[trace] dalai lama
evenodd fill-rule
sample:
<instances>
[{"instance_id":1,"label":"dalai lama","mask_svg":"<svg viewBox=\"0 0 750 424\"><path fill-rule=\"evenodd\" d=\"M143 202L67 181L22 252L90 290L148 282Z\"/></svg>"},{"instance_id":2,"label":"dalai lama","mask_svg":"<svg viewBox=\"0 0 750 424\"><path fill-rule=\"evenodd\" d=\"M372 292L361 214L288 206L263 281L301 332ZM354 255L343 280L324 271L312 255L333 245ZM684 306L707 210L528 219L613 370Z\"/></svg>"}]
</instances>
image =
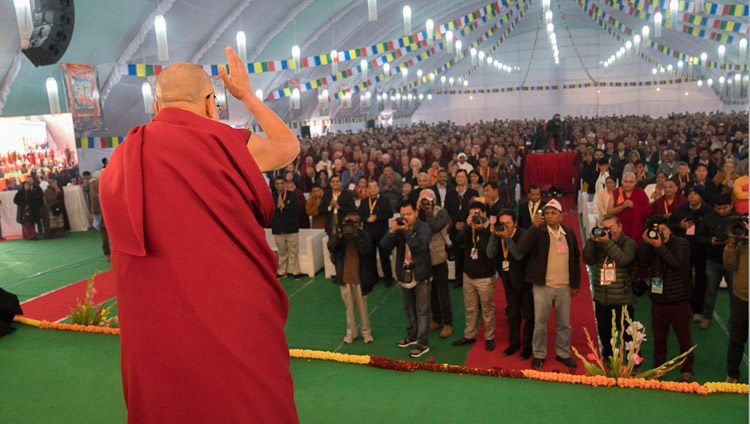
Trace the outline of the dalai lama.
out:
<instances>
[{"instance_id":1,"label":"dalai lama","mask_svg":"<svg viewBox=\"0 0 750 424\"><path fill-rule=\"evenodd\" d=\"M266 243L263 229L271 220L275 203L261 172L279 169L292 162L299 153L299 142L285 124L252 93L246 69L235 52L227 46L230 76L222 69L220 73L228 90L254 114L267 137L220 123L212 81L200 67L185 63L172 64L160 73L156 82L155 118L150 124L134 128L113 154L100 182L101 204L110 235L121 331L121 363L124 394L130 423L206 423L297 422L288 348L283 330L287 318L288 299L276 276L277 259Z\"/></svg>"}]
</instances>

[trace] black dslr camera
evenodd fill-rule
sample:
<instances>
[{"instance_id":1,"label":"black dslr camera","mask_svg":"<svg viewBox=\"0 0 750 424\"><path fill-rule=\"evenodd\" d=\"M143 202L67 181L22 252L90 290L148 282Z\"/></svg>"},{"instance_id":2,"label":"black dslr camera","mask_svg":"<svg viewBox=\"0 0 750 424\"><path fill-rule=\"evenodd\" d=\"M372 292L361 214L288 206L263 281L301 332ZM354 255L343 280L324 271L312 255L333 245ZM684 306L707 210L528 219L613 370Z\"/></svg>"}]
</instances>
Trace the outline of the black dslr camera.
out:
<instances>
[{"instance_id":1,"label":"black dslr camera","mask_svg":"<svg viewBox=\"0 0 750 424\"><path fill-rule=\"evenodd\" d=\"M601 227L596 227L592 229L591 234L595 237L601 237L606 236L611 237L611 234L610 229L604 226L599 226Z\"/></svg>"},{"instance_id":2,"label":"black dslr camera","mask_svg":"<svg viewBox=\"0 0 750 424\"><path fill-rule=\"evenodd\" d=\"M472 216L471 220L472 224L477 225L483 225L487 220L484 216L483 218L480 214L476 214Z\"/></svg>"},{"instance_id":3,"label":"black dslr camera","mask_svg":"<svg viewBox=\"0 0 750 424\"><path fill-rule=\"evenodd\" d=\"M738 238L743 238L748 236L748 230L745 225L748 221L748 215L743 215L741 216L734 216L727 218L726 223L726 233L727 237Z\"/></svg>"},{"instance_id":4,"label":"black dslr camera","mask_svg":"<svg viewBox=\"0 0 750 424\"><path fill-rule=\"evenodd\" d=\"M420 202L422 206L428 206L433 204L433 200L431 198L425 197L423 198L422 198Z\"/></svg>"},{"instance_id":5,"label":"black dslr camera","mask_svg":"<svg viewBox=\"0 0 750 424\"><path fill-rule=\"evenodd\" d=\"M406 219L401 217L395 219L396 223L399 226L404 226L406 223Z\"/></svg>"},{"instance_id":6,"label":"black dslr camera","mask_svg":"<svg viewBox=\"0 0 750 424\"><path fill-rule=\"evenodd\" d=\"M407 284L412 282L414 273L414 264L410 262L404 262L402 266L402 272L401 279L403 283L407 283Z\"/></svg>"},{"instance_id":7,"label":"black dslr camera","mask_svg":"<svg viewBox=\"0 0 750 424\"><path fill-rule=\"evenodd\" d=\"M499 220L499 217L498 220L495 222L494 227L495 231L500 232L504 231L505 227L505 223Z\"/></svg>"},{"instance_id":8,"label":"black dslr camera","mask_svg":"<svg viewBox=\"0 0 750 424\"><path fill-rule=\"evenodd\" d=\"M354 221L349 218L345 218L340 226L339 231L342 237L347 238L354 238L357 233L357 225Z\"/></svg>"},{"instance_id":9,"label":"black dslr camera","mask_svg":"<svg viewBox=\"0 0 750 424\"><path fill-rule=\"evenodd\" d=\"M650 239L655 240L660 239L662 235L660 230L659 229L659 224L657 223L653 223L648 226L648 227L646 236Z\"/></svg>"}]
</instances>

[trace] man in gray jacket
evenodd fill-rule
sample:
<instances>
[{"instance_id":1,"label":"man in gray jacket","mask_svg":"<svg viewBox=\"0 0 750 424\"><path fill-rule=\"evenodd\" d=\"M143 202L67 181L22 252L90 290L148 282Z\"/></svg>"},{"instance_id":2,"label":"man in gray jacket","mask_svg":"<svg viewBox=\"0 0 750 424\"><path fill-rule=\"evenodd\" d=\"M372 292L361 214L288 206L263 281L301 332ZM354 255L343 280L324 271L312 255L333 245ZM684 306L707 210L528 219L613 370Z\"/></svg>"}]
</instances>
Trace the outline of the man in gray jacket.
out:
<instances>
[{"instance_id":1,"label":"man in gray jacket","mask_svg":"<svg viewBox=\"0 0 750 424\"><path fill-rule=\"evenodd\" d=\"M616 314L615 323L618 328L621 317L623 305L627 305L627 310L631 318L635 317L633 305L636 301L633 291L633 280L635 264L637 257L637 246L634 240L622 233L622 226L617 216L605 216L602 221L602 226L593 230L582 252L582 257L585 264L594 267L593 272L595 310L597 326L602 354L605 361L613 354L610 340L612 336L612 311ZM631 341L630 336L625 335L626 340Z\"/></svg>"},{"instance_id":2,"label":"man in gray jacket","mask_svg":"<svg viewBox=\"0 0 750 424\"><path fill-rule=\"evenodd\" d=\"M453 319L449 286L448 281L448 257L446 247L451 220L446 210L436 204L436 196L433 190L428 188L421 190L418 201L419 219L428 224L432 233L432 237L429 246L433 275L431 295L431 307L433 320L430 326L430 332L441 328L440 338L452 336L453 326Z\"/></svg>"}]
</instances>

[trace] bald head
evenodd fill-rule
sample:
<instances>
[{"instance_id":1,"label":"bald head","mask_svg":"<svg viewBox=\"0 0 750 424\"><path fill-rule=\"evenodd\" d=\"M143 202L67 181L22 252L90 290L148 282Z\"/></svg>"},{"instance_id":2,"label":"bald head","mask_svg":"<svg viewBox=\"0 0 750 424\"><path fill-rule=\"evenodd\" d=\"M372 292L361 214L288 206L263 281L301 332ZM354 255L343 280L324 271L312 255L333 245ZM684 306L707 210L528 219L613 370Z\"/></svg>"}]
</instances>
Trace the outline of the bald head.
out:
<instances>
[{"instance_id":1,"label":"bald head","mask_svg":"<svg viewBox=\"0 0 750 424\"><path fill-rule=\"evenodd\" d=\"M156 99L159 109L170 107L176 107L186 109L190 109L186 105L192 105L196 107L202 107L205 102L207 95L213 93L213 85L209 77L202 68L192 64L184 63L177 63L167 67L160 72L156 81Z\"/></svg>"}]
</instances>

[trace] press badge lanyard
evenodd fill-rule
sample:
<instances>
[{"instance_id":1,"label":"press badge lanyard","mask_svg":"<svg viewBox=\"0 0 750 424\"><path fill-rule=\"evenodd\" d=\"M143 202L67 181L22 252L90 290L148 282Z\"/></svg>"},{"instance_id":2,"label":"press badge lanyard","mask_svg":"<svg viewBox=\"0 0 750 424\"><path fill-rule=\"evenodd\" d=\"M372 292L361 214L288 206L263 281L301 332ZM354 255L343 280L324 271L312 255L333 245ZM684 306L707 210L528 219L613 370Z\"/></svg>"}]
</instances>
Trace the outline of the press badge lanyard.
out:
<instances>
[{"instance_id":1,"label":"press badge lanyard","mask_svg":"<svg viewBox=\"0 0 750 424\"><path fill-rule=\"evenodd\" d=\"M478 237L475 232L475 230L472 226L472 248L470 254L471 259L474 260L478 260L479 256L478 254L478 250L476 246L478 240L477 239Z\"/></svg>"},{"instance_id":2,"label":"press badge lanyard","mask_svg":"<svg viewBox=\"0 0 750 424\"><path fill-rule=\"evenodd\" d=\"M533 203L533 205L530 201L528 205L529 209L529 216L533 218L538 203Z\"/></svg>"},{"instance_id":3,"label":"press badge lanyard","mask_svg":"<svg viewBox=\"0 0 750 424\"><path fill-rule=\"evenodd\" d=\"M502 269L504 271L509 271L509 251L504 241L504 239L501 239L501 245L503 254ZM516 231L516 230L515 228L513 232L510 236L511 239L514 235Z\"/></svg>"},{"instance_id":4,"label":"press badge lanyard","mask_svg":"<svg viewBox=\"0 0 750 424\"><path fill-rule=\"evenodd\" d=\"M607 255L602 266L600 280L601 285L608 285L616 281L616 268L614 260L611 260Z\"/></svg>"},{"instance_id":5,"label":"press badge lanyard","mask_svg":"<svg viewBox=\"0 0 750 424\"><path fill-rule=\"evenodd\" d=\"M281 209L283 209L285 205L285 201L287 193L286 189L283 194L283 195L279 196L281 197L282 205L280 208Z\"/></svg>"},{"instance_id":6,"label":"press badge lanyard","mask_svg":"<svg viewBox=\"0 0 750 424\"><path fill-rule=\"evenodd\" d=\"M374 203L371 197L368 197L369 202L370 214L371 216L373 213L375 205L376 206L378 199L377 197Z\"/></svg>"}]
</instances>

